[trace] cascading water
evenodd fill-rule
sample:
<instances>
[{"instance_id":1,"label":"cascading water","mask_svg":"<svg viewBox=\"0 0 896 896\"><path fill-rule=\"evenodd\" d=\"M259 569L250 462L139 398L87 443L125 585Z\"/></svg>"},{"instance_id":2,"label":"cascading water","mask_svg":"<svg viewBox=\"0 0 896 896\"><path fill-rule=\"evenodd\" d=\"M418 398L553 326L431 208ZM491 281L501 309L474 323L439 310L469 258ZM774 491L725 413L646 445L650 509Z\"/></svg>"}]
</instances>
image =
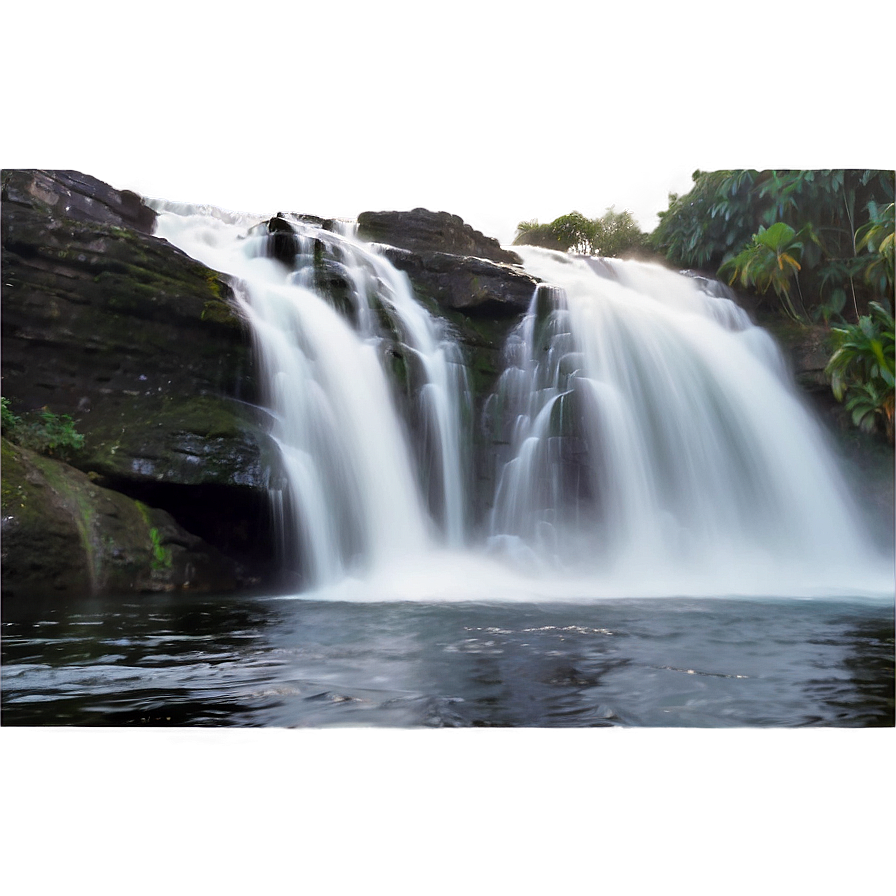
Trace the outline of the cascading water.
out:
<instances>
[{"instance_id":1,"label":"cascading water","mask_svg":"<svg viewBox=\"0 0 896 896\"><path fill-rule=\"evenodd\" d=\"M544 281L505 349L506 367L484 410L498 472L492 509L478 544L469 544L467 449L472 434L463 430L469 397L462 355L445 328L416 301L408 280L370 247L290 215L265 220L158 202L158 233L207 265L235 278L238 297L255 331L273 425L289 484L282 497L285 529L295 535L287 550L303 573L305 594L334 599L583 599L616 596L892 593L892 563L872 553L860 532L845 488L816 423L800 402L771 338L709 283L643 264L571 257L531 248L521 250L528 271Z\"/></svg>"},{"instance_id":2,"label":"cascading water","mask_svg":"<svg viewBox=\"0 0 896 896\"><path fill-rule=\"evenodd\" d=\"M282 510L281 528L294 535L285 548L288 560L300 570L306 588L328 584L418 554L429 544L435 519L449 544L461 544L465 531L465 477L459 424L466 387L459 352L442 328L416 303L406 278L385 261L354 243L349 236L331 233L297 218L278 217L269 224L259 219L159 202L156 232L210 267L236 278L235 289L256 338L274 440L279 446L288 486L274 501ZM414 461L410 439L399 414L387 370L404 382L411 420L425 449L425 465Z\"/></svg>"},{"instance_id":3,"label":"cascading water","mask_svg":"<svg viewBox=\"0 0 896 896\"><path fill-rule=\"evenodd\" d=\"M713 284L670 272L655 265L571 257L540 249L523 249L526 269L551 285L538 287L527 315L506 346L507 367L489 409L505 432L511 449L500 478L491 523L492 546L545 566L600 575L638 593L711 592L770 593L847 585L858 569L882 568L859 533L853 508L816 423L798 400L772 339Z\"/></svg>"}]
</instances>

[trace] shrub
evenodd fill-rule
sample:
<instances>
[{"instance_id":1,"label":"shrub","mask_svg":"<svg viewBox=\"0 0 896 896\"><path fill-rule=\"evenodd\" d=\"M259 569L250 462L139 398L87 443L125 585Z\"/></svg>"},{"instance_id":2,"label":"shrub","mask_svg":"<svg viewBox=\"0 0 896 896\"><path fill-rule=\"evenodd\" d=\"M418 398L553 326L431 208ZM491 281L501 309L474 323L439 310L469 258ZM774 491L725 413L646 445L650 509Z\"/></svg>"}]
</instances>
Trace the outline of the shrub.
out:
<instances>
[{"instance_id":1,"label":"shrub","mask_svg":"<svg viewBox=\"0 0 896 896\"><path fill-rule=\"evenodd\" d=\"M835 350L826 368L834 394L838 401L844 401L854 423L864 431L871 432L881 423L887 438L892 442L894 437L894 385L896 381L896 350L894 346L894 318L892 313L878 303L872 302L869 307L869 314L861 316L857 323L831 329Z\"/></svg>"},{"instance_id":2,"label":"shrub","mask_svg":"<svg viewBox=\"0 0 896 896\"><path fill-rule=\"evenodd\" d=\"M11 438L17 428L21 423L21 418L13 414L9 405L9 399L5 396L0 399L0 428L2 428L2 432Z\"/></svg>"},{"instance_id":3,"label":"shrub","mask_svg":"<svg viewBox=\"0 0 896 896\"><path fill-rule=\"evenodd\" d=\"M84 447L84 435L77 432L73 419L68 415L55 413L44 407L40 411L26 413L22 418L11 413L8 400L5 396L2 400L2 426L4 435L11 440L33 451L66 460Z\"/></svg>"}]
</instances>

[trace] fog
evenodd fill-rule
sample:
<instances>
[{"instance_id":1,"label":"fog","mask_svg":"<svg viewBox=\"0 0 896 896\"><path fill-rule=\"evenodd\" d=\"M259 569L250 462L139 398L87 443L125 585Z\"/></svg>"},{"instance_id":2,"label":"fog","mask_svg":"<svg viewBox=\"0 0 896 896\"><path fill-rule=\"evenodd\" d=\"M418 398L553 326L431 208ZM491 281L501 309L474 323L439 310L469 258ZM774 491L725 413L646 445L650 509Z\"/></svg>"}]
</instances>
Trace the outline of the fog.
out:
<instances>
[{"instance_id":1,"label":"fog","mask_svg":"<svg viewBox=\"0 0 896 896\"><path fill-rule=\"evenodd\" d=\"M267 5L258 17L238 6L216 9L213 17L182 4L156 3L151 15L128 15L111 3L87 4L97 15L60 13L33 40L8 41L2 59L6 129L4 167L71 167L147 196L266 214L284 210L351 219L362 211L422 207L453 212L506 245L520 220L549 220L573 210L595 218L611 206L631 211L645 231L653 230L671 192L687 192L694 169L753 167L892 167L892 124L872 83L864 84L848 63L863 64L858 24L801 21L799 11L762 1L733 23L706 3L614 8L580 2L564 5L562 17L520 4L459 3L425 12L410 3ZM34 28L29 14L13 7L5 14L7 34L28 34ZM841 125L840 117L862 124L860 132ZM798 29L800 41L779 38ZM17 89L25 71L30 89Z\"/></svg>"}]
</instances>

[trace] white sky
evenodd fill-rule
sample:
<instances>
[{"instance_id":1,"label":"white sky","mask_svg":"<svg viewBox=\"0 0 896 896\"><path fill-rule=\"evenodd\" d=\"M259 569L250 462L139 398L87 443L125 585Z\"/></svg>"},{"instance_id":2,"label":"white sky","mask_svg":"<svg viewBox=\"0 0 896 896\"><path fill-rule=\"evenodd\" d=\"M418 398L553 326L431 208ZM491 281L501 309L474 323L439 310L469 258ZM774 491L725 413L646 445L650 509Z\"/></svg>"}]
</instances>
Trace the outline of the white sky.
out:
<instances>
[{"instance_id":1,"label":"white sky","mask_svg":"<svg viewBox=\"0 0 896 896\"><path fill-rule=\"evenodd\" d=\"M871 2L853 24L840 12L836 23L816 9L807 23L798 4L755 2L735 20L716 3L636 4L567 3L545 12L544 4L469 2L433 5L398 2L266 2L256 6L161 1L136 11L122 3L41 4L40 18L15 6L4 12L2 164L6 167L72 167L145 195L264 213L285 210L351 218L364 210L427 208L450 211L506 244L521 219L547 221L574 209L594 218L610 206L633 211L644 230L652 230L670 192L689 190L692 170L735 167L894 167L893 123L882 65L889 48L867 46ZM886 34L894 13L879 11L873 33Z\"/></svg>"}]
</instances>

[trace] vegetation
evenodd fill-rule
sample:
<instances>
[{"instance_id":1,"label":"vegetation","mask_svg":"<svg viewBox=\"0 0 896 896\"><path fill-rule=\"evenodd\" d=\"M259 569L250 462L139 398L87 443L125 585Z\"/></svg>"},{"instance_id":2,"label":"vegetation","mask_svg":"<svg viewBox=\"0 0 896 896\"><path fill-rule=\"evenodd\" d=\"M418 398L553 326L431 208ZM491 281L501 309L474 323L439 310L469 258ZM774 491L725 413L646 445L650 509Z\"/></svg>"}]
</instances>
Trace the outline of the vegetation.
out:
<instances>
[{"instance_id":1,"label":"vegetation","mask_svg":"<svg viewBox=\"0 0 896 896\"><path fill-rule=\"evenodd\" d=\"M8 398L4 397L0 401L2 405L2 431L7 438L25 448L50 456L65 460L84 447L84 435L76 431L74 422L69 415L54 413L45 407L35 412L27 413L23 418L12 413Z\"/></svg>"},{"instance_id":2,"label":"vegetation","mask_svg":"<svg viewBox=\"0 0 896 896\"><path fill-rule=\"evenodd\" d=\"M729 279L730 285L737 281L745 288L755 287L761 293L766 293L771 287L779 297L786 312L794 320L800 321L806 317L805 308L800 300L798 311L791 294L792 283L801 268L800 260L807 237L811 239L812 233L809 225L798 233L785 223L779 222L766 229L762 225L752 239L750 245L719 268L719 274Z\"/></svg>"},{"instance_id":3,"label":"vegetation","mask_svg":"<svg viewBox=\"0 0 896 896\"><path fill-rule=\"evenodd\" d=\"M800 324L819 323L830 325L833 354L826 370L836 399L843 402L854 423L864 431L882 430L893 441L894 375L893 351L894 227L894 189L896 174L892 171L838 169L812 171L740 170L693 173L694 187L684 196L670 195L669 209L660 215L660 224L649 238L649 245L676 265L714 270L731 284L752 291L762 305L762 297L771 292L778 298L777 309Z\"/></svg>"},{"instance_id":4,"label":"vegetation","mask_svg":"<svg viewBox=\"0 0 896 896\"><path fill-rule=\"evenodd\" d=\"M894 385L896 381L896 354L894 350L894 315L877 302L871 302L869 314L862 316L856 324L850 324L832 329L835 351L826 368L836 399L844 401L846 409L851 415L854 424L867 433L881 427L891 443L894 438Z\"/></svg>"},{"instance_id":5,"label":"vegetation","mask_svg":"<svg viewBox=\"0 0 896 896\"><path fill-rule=\"evenodd\" d=\"M740 170L693 173L694 188L684 196L670 195L669 210L660 214L660 222L648 242L675 265L721 271L722 275L762 295L773 289L786 313L804 323L850 317L854 322L867 311L869 302L876 300L891 305L886 293L886 257L892 258L893 206L892 202L896 178L893 171L832 169L812 171ZM768 250L772 250L779 273L771 271ZM889 284L892 290L892 261Z\"/></svg>"},{"instance_id":6,"label":"vegetation","mask_svg":"<svg viewBox=\"0 0 896 896\"><path fill-rule=\"evenodd\" d=\"M21 423L21 418L13 414L9 405L9 399L4 396L0 400L0 426L2 426L2 432L9 437L13 432Z\"/></svg>"},{"instance_id":7,"label":"vegetation","mask_svg":"<svg viewBox=\"0 0 896 896\"><path fill-rule=\"evenodd\" d=\"M617 212L610 206L602 217L589 219L577 211L562 216L547 224L539 224L537 220L519 222L513 245L532 245L561 251L608 257L617 257L645 247L647 238L628 211Z\"/></svg>"},{"instance_id":8,"label":"vegetation","mask_svg":"<svg viewBox=\"0 0 896 896\"><path fill-rule=\"evenodd\" d=\"M170 547L163 547L161 543L159 531L157 527L152 527L149 531L153 554L152 569L157 570L171 569L172 565L172 552Z\"/></svg>"}]
</instances>

